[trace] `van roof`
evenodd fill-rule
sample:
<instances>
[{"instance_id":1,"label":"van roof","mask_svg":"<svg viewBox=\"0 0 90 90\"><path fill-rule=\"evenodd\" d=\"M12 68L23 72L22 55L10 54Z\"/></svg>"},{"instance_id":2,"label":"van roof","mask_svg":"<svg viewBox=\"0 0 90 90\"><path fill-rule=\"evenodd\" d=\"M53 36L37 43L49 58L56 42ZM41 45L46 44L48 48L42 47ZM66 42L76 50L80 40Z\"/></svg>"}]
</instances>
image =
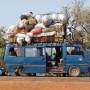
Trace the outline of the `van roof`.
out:
<instances>
[{"instance_id":1,"label":"van roof","mask_svg":"<svg viewBox=\"0 0 90 90\"><path fill-rule=\"evenodd\" d=\"M60 46L71 47L81 47L81 45L79 44L75 44L63 43L34 43L32 44L20 46L17 46L17 44L7 44L6 47L56 47Z\"/></svg>"}]
</instances>

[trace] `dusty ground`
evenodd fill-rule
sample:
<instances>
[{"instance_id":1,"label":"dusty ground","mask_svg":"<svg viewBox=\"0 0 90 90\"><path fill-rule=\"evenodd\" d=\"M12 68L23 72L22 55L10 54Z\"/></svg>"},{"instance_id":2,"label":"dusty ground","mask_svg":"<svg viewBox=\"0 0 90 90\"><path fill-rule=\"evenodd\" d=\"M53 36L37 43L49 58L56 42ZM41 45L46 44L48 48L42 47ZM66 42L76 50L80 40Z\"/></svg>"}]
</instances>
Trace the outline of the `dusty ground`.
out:
<instances>
[{"instance_id":1,"label":"dusty ground","mask_svg":"<svg viewBox=\"0 0 90 90\"><path fill-rule=\"evenodd\" d=\"M90 78L83 78L83 77L81 78L77 77L79 78L64 77L0 77L0 90L90 90Z\"/></svg>"}]
</instances>

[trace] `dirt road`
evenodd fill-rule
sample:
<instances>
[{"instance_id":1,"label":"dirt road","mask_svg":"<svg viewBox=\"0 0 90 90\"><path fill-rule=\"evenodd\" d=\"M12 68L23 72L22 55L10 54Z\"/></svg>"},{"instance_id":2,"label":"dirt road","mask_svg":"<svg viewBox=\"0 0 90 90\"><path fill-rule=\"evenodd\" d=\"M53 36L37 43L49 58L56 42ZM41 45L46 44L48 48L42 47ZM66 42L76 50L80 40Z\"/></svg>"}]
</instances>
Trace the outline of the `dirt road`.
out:
<instances>
[{"instance_id":1,"label":"dirt road","mask_svg":"<svg viewBox=\"0 0 90 90\"><path fill-rule=\"evenodd\" d=\"M90 78L84 78L86 77L82 78L84 77L81 78L77 77L79 78L65 77L0 77L0 90L90 90Z\"/></svg>"}]
</instances>

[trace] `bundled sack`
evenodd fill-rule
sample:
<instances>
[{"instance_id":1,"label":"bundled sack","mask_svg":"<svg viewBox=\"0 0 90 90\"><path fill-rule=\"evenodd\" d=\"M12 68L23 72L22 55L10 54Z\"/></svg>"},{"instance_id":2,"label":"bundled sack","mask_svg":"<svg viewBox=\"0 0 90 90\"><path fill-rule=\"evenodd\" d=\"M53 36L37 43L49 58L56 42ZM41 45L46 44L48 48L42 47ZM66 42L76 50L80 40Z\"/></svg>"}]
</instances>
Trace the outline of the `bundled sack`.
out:
<instances>
[{"instance_id":1,"label":"bundled sack","mask_svg":"<svg viewBox=\"0 0 90 90\"><path fill-rule=\"evenodd\" d=\"M30 30L34 28L37 23L37 21L34 17L30 17L28 20L29 22L26 28L27 29L30 31Z\"/></svg>"},{"instance_id":2,"label":"bundled sack","mask_svg":"<svg viewBox=\"0 0 90 90\"><path fill-rule=\"evenodd\" d=\"M34 17L32 12L28 12L23 14L22 13L20 23L19 27L25 26L26 30L30 31L30 30L34 28L34 27L37 23L37 21L35 17Z\"/></svg>"},{"instance_id":3,"label":"bundled sack","mask_svg":"<svg viewBox=\"0 0 90 90\"><path fill-rule=\"evenodd\" d=\"M18 30L17 25L11 25L6 32L6 34L10 35L8 34L14 34L18 33Z\"/></svg>"},{"instance_id":4,"label":"bundled sack","mask_svg":"<svg viewBox=\"0 0 90 90\"><path fill-rule=\"evenodd\" d=\"M50 32L41 32L43 33L33 35L33 37L45 37L49 36L53 36L57 33L54 31Z\"/></svg>"},{"instance_id":5,"label":"bundled sack","mask_svg":"<svg viewBox=\"0 0 90 90\"><path fill-rule=\"evenodd\" d=\"M25 27L21 27L23 28L19 28L19 34L18 32L15 36L16 38L16 42L20 45L24 44L22 43L25 42L25 39L27 31L26 31Z\"/></svg>"},{"instance_id":6,"label":"bundled sack","mask_svg":"<svg viewBox=\"0 0 90 90\"><path fill-rule=\"evenodd\" d=\"M55 24L50 26L50 28L52 28L57 32L63 35L64 35L64 31L65 33L64 28L64 24L62 23L57 23Z\"/></svg>"},{"instance_id":7,"label":"bundled sack","mask_svg":"<svg viewBox=\"0 0 90 90\"><path fill-rule=\"evenodd\" d=\"M55 31L51 32L46 32L44 33L42 29L37 28L37 33L35 29L31 32L33 33L29 32L31 33L27 33L25 40L27 43L36 42L49 42L55 40L51 38L55 38L53 36L57 33ZM34 30L35 30L35 31L34 32Z\"/></svg>"},{"instance_id":8,"label":"bundled sack","mask_svg":"<svg viewBox=\"0 0 90 90\"><path fill-rule=\"evenodd\" d=\"M44 35L40 35L40 38L39 35L32 37L31 42L33 43L46 42L51 43L49 42L57 43L55 42L62 43L64 41L63 37L58 36L60 37L58 37L54 35L50 35L50 32L49 35L45 36L45 33Z\"/></svg>"},{"instance_id":9,"label":"bundled sack","mask_svg":"<svg viewBox=\"0 0 90 90\"><path fill-rule=\"evenodd\" d=\"M22 33L19 33L15 35L16 37L16 41L19 45L23 45L23 43L25 40L26 35Z\"/></svg>"},{"instance_id":10,"label":"bundled sack","mask_svg":"<svg viewBox=\"0 0 90 90\"><path fill-rule=\"evenodd\" d=\"M40 34L44 31L43 30L42 28L35 28L33 29L32 29L30 33L32 33L34 35Z\"/></svg>"},{"instance_id":11,"label":"bundled sack","mask_svg":"<svg viewBox=\"0 0 90 90\"><path fill-rule=\"evenodd\" d=\"M32 43L31 42L32 37L30 35L26 35L25 38L25 42L28 44Z\"/></svg>"},{"instance_id":12,"label":"bundled sack","mask_svg":"<svg viewBox=\"0 0 90 90\"><path fill-rule=\"evenodd\" d=\"M44 24L42 23L37 23L35 26L35 28L42 28L42 29L46 28Z\"/></svg>"},{"instance_id":13,"label":"bundled sack","mask_svg":"<svg viewBox=\"0 0 90 90\"><path fill-rule=\"evenodd\" d=\"M41 42L53 42L54 38L54 37L56 33L54 30L53 32L49 32L43 33L37 35L33 35L31 42L33 43L38 42L36 43Z\"/></svg>"},{"instance_id":14,"label":"bundled sack","mask_svg":"<svg viewBox=\"0 0 90 90\"><path fill-rule=\"evenodd\" d=\"M7 40L10 42L15 42L15 36L19 31L16 25L13 25L9 27L8 30L9 31L6 31Z\"/></svg>"},{"instance_id":15,"label":"bundled sack","mask_svg":"<svg viewBox=\"0 0 90 90\"><path fill-rule=\"evenodd\" d=\"M31 38L35 35L41 34L43 31L43 29L39 27L32 29L31 31L26 34L25 40L28 44L31 43Z\"/></svg>"},{"instance_id":16,"label":"bundled sack","mask_svg":"<svg viewBox=\"0 0 90 90\"><path fill-rule=\"evenodd\" d=\"M51 27L43 29L44 33L48 32L52 32L55 31L56 33L55 27Z\"/></svg>"},{"instance_id":17,"label":"bundled sack","mask_svg":"<svg viewBox=\"0 0 90 90\"><path fill-rule=\"evenodd\" d=\"M53 23L57 23L58 21L58 14L56 13L54 13L50 15L50 17L53 21Z\"/></svg>"},{"instance_id":18,"label":"bundled sack","mask_svg":"<svg viewBox=\"0 0 90 90\"><path fill-rule=\"evenodd\" d=\"M21 27L23 28L18 28L19 32L19 33L24 34L26 34L28 32L25 27Z\"/></svg>"},{"instance_id":19,"label":"bundled sack","mask_svg":"<svg viewBox=\"0 0 90 90\"><path fill-rule=\"evenodd\" d=\"M39 27L32 29L31 31L27 33L28 36L33 37L33 35L41 34L43 31L43 29Z\"/></svg>"},{"instance_id":20,"label":"bundled sack","mask_svg":"<svg viewBox=\"0 0 90 90\"><path fill-rule=\"evenodd\" d=\"M35 17L31 17L27 20L29 21L29 25L36 25L37 23L37 19L36 21Z\"/></svg>"},{"instance_id":21,"label":"bundled sack","mask_svg":"<svg viewBox=\"0 0 90 90\"><path fill-rule=\"evenodd\" d=\"M68 19L68 17L64 14L58 14L58 22L62 22L66 23Z\"/></svg>"},{"instance_id":22,"label":"bundled sack","mask_svg":"<svg viewBox=\"0 0 90 90\"><path fill-rule=\"evenodd\" d=\"M33 22L32 24L29 20L23 19L22 21L21 19L17 25L20 30L22 30L24 27L25 31L25 32L29 32L32 28L33 29L36 23ZM30 20L32 21L31 18Z\"/></svg>"},{"instance_id":23,"label":"bundled sack","mask_svg":"<svg viewBox=\"0 0 90 90\"><path fill-rule=\"evenodd\" d=\"M61 23L57 23L53 25L49 25L51 26L48 28L46 28L42 31L46 32L50 32L54 31L59 33L63 35L64 35L64 25Z\"/></svg>"},{"instance_id":24,"label":"bundled sack","mask_svg":"<svg viewBox=\"0 0 90 90\"><path fill-rule=\"evenodd\" d=\"M17 24L19 28L21 28L27 26L29 23L29 21L25 19L21 20L17 23Z\"/></svg>"},{"instance_id":25,"label":"bundled sack","mask_svg":"<svg viewBox=\"0 0 90 90\"><path fill-rule=\"evenodd\" d=\"M16 42L16 38L15 35L11 34L13 35L8 36L8 42L11 43L15 43Z\"/></svg>"},{"instance_id":26,"label":"bundled sack","mask_svg":"<svg viewBox=\"0 0 90 90\"><path fill-rule=\"evenodd\" d=\"M20 17L21 20L26 19L27 20L31 17L33 17L33 13L31 12L27 12L23 13Z\"/></svg>"},{"instance_id":27,"label":"bundled sack","mask_svg":"<svg viewBox=\"0 0 90 90\"><path fill-rule=\"evenodd\" d=\"M56 43L60 43L64 42L64 38L63 35L60 34L55 31L51 31L53 32L44 32L40 34L34 35L33 36L31 40L32 43L47 42L50 43L51 42Z\"/></svg>"},{"instance_id":28,"label":"bundled sack","mask_svg":"<svg viewBox=\"0 0 90 90\"><path fill-rule=\"evenodd\" d=\"M61 13L54 13L50 15L50 16L54 23L55 23L59 22L57 23L65 22L63 23L67 22L68 18L65 14Z\"/></svg>"},{"instance_id":29,"label":"bundled sack","mask_svg":"<svg viewBox=\"0 0 90 90\"><path fill-rule=\"evenodd\" d=\"M38 23L42 23L46 26L47 26L51 25L53 21L49 15L36 15L35 17Z\"/></svg>"},{"instance_id":30,"label":"bundled sack","mask_svg":"<svg viewBox=\"0 0 90 90\"><path fill-rule=\"evenodd\" d=\"M42 15L36 15L35 18L36 19L38 23L42 23Z\"/></svg>"},{"instance_id":31,"label":"bundled sack","mask_svg":"<svg viewBox=\"0 0 90 90\"><path fill-rule=\"evenodd\" d=\"M42 17L42 23L47 27L51 25L52 25L53 21L50 17L49 15L46 15Z\"/></svg>"}]
</instances>

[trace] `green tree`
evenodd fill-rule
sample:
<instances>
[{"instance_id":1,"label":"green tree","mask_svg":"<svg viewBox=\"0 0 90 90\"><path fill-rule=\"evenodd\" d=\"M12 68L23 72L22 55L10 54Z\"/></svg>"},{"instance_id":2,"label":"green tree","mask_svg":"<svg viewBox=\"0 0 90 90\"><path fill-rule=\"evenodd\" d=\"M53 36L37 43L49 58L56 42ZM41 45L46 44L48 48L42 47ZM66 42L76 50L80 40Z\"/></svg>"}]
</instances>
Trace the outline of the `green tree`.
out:
<instances>
[{"instance_id":1,"label":"green tree","mask_svg":"<svg viewBox=\"0 0 90 90\"><path fill-rule=\"evenodd\" d=\"M5 33L5 27L0 27L0 47L1 49L4 45L4 41L3 37Z\"/></svg>"},{"instance_id":2,"label":"green tree","mask_svg":"<svg viewBox=\"0 0 90 90\"><path fill-rule=\"evenodd\" d=\"M89 7L84 7L85 0L71 0L72 2L71 6L69 8L68 6L66 7L70 9L69 10L67 9L70 15L74 17L74 21L70 23L74 23L73 22L77 25L80 25L83 29L83 31L77 31L77 28L75 28L75 32L73 32L74 34L74 39L76 40L80 40L80 38L84 38L85 44L86 47L89 48L90 48L90 7L88 8Z\"/></svg>"}]
</instances>

